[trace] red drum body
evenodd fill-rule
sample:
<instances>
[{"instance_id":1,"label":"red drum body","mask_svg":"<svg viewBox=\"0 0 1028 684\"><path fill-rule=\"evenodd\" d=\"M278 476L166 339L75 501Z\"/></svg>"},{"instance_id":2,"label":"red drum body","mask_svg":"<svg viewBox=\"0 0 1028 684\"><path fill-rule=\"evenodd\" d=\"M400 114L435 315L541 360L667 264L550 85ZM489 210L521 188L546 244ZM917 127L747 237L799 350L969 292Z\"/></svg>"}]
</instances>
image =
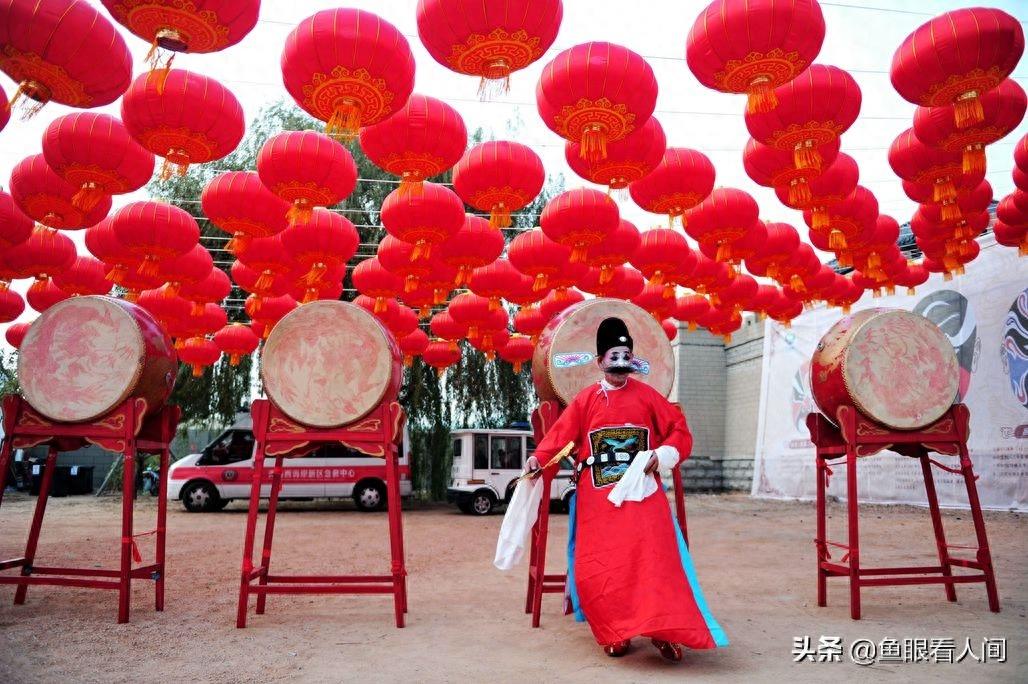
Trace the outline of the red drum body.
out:
<instances>
[{"instance_id":1,"label":"red drum body","mask_svg":"<svg viewBox=\"0 0 1028 684\"><path fill-rule=\"evenodd\" d=\"M34 409L53 421L73 423L93 420L106 414L132 396L146 399L148 413L162 408L173 390L177 369L177 358L170 337L147 311L131 303L105 296L78 296L55 304L33 322L20 348L18 370L23 396Z\"/></svg>"},{"instance_id":2,"label":"red drum body","mask_svg":"<svg viewBox=\"0 0 1028 684\"><path fill-rule=\"evenodd\" d=\"M315 428L335 428L352 423L367 415L384 401L392 401L397 397L402 379L402 355L393 336L372 314L349 302L322 300L303 305L285 316L272 330L261 356L261 374L266 395L278 408L295 421Z\"/></svg>"},{"instance_id":3,"label":"red drum body","mask_svg":"<svg viewBox=\"0 0 1028 684\"><path fill-rule=\"evenodd\" d=\"M844 317L829 330L818 344L811 363L811 387L814 400L821 411L831 422L837 422L836 412L840 405L852 405L869 419L893 429L910 430L921 428L939 419L956 400L959 383L959 366L951 344L942 331L927 318L907 311L892 309L869 309Z\"/></svg>"},{"instance_id":4,"label":"red drum body","mask_svg":"<svg viewBox=\"0 0 1028 684\"><path fill-rule=\"evenodd\" d=\"M652 386L665 397L670 393L674 380L675 365L672 347L660 323L644 310L632 303L617 299L597 298L573 305L553 318L541 333L532 361L533 380L540 401L558 400L567 405L584 388L599 381L603 376L596 362L596 332L599 325L606 317L617 317L624 321L633 339L634 347L633 353L637 370L633 377Z\"/></svg>"}]
</instances>

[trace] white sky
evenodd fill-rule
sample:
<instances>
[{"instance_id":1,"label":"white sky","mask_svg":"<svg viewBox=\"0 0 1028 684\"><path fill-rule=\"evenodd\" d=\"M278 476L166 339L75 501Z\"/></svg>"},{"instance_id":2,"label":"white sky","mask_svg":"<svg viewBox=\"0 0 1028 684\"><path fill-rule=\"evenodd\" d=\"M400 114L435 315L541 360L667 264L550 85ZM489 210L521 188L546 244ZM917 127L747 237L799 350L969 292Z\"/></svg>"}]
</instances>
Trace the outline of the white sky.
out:
<instances>
[{"instance_id":1,"label":"white sky","mask_svg":"<svg viewBox=\"0 0 1028 684\"><path fill-rule=\"evenodd\" d=\"M660 87L655 115L665 130L669 146L692 147L709 155L717 171L717 185L737 187L751 193L760 204L762 220L785 221L806 232L800 213L780 205L773 191L754 184L742 169L742 149L749 137L742 118L746 98L712 91L699 84L683 59L687 34L706 0L564 0L564 18L554 46L540 61L513 75L510 93L483 104L477 97L477 80L446 69L429 56L417 36L415 16L416 0L349 0L344 4L376 12L406 35L416 60L415 91L445 100L462 114L469 132L480 126L499 140L507 137L508 120L521 119L518 140L533 147L541 156L549 174L563 173L568 188L587 184L570 171L564 159L562 140L543 125L535 109L534 88L543 67L558 51L589 40L605 40L623 45L646 57L656 75ZM887 73L895 49L910 32L936 14L970 4L947 0L850 0L821 3L827 27L825 42L817 61L847 69L861 86L863 102L859 119L843 136L842 150L853 156L860 166L860 182L877 196L881 211L904 223L917 207L906 196L887 162L887 150L894 137L910 126L915 106L902 99L892 87ZM264 0L258 25L242 42L218 54L176 56L175 67L193 70L219 80L234 92L242 104L248 125L264 104L288 97L281 80L280 57L285 38L297 23L314 12L342 4L325 0ZM0 183L6 188L12 167L25 157L40 152L41 135L52 119L76 110L50 103L29 122L14 117L0 135ZM1011 135L987 149L989 180L998 199L1013 189L1011 177L1013 143L1028 131L1024 121ZM642 211L626 197L619 200L623 216L642 228L663 224L659 218ZM1028 4L1022 0L998 0L988 3L1017 17L1024 24L1028 19ZM149 45L122 29L139 74L147 67L141 61ZM1023 60L1013 76L1028 90L1028 69ZM3 74L0 81L9 98L17 85ZM100 110L118 116L118 102ZM30 281L18 281L13 288L23 293ZM30 320L38 314L28 309L20 320ZM108 16L98 0L88 0ZM72 236L83 250L80 232ZM115 208L128 200L115 197Z\"/></svg>"}]
</instances>

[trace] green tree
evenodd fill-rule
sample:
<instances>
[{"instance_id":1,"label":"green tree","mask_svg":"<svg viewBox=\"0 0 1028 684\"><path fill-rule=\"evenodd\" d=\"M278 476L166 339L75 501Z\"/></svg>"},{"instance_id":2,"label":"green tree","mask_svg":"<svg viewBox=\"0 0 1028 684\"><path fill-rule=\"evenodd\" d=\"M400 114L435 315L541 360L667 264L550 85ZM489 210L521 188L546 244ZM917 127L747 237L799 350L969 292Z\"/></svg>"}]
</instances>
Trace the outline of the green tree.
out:
<instances>
[{"instance_id":1,"label":"green tree","mask_svg":"<svg viewBox=\"0 0 1028 684\"><path fill-rule=\"evenodd\" d=\"M0 349L0 397L19 392L20 388L17 373L17 352L6 352Z\"/></svg>"}]
</instances>

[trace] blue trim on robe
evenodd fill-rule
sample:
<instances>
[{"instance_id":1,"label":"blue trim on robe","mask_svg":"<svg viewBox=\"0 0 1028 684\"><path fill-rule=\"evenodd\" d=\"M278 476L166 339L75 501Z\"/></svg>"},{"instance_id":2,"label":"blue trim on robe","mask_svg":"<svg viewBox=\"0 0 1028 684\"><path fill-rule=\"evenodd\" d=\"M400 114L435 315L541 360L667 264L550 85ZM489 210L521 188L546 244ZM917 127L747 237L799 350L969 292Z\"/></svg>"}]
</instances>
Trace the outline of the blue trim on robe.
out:
<instances>
[{"instance_id":1,"label":"blue trim on robe","mask_svg":"<svg viewBox=\"0 0 1028 684\"><path fill-rule=\"evenodd\" d=\"M710 611L703 595L692 559L673 509L671 513L676 535L676 539L682 566L693 595L694 600L717 647L729 646L728 638ZM566 596L577 622L587 622L582 610L574 578L574 556L577 521L576 516L577 491L569 500L569 533L567 553L568 569L567 573Z\"/></svg>"}]
</instances>

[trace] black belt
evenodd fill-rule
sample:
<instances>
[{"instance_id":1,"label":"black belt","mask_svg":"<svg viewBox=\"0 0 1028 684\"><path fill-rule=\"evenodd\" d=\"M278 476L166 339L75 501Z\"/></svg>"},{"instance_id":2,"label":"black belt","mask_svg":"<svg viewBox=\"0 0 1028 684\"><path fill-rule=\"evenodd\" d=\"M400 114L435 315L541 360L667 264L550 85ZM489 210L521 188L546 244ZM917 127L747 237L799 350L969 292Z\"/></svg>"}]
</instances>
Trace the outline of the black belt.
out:
<instances>
[{"instance_id":1,"label":"black belt","mask_svg":"<svg viewBox=\"0 0 1028 684\"><path fill-rule=\"evenodd\" d=\"M584 468L593 466L595 464L630 463L635 455L624 453L611 453L607 452L599 455L594 455L589 457L576 465L577 472L581 472Z\"/></svg>"}]
</instances>

